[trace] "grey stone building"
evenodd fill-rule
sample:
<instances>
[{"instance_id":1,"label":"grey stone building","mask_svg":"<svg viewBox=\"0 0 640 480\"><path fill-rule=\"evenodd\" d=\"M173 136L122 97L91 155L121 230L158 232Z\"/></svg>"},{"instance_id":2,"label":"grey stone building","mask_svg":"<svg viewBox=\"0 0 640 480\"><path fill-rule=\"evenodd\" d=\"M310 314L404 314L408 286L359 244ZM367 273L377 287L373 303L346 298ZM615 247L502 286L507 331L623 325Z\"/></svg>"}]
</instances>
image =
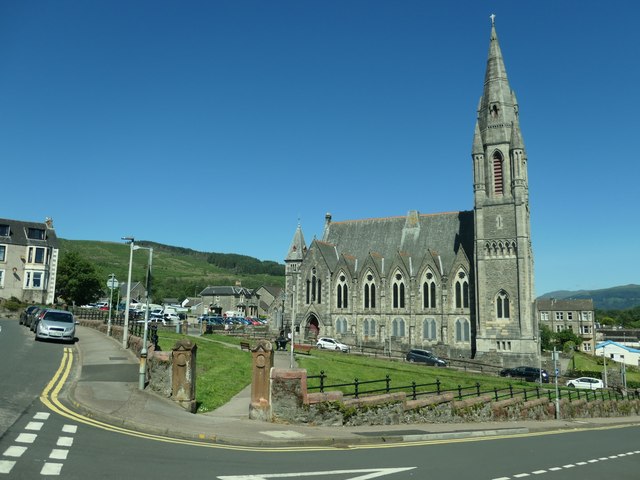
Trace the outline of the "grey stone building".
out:
<instances>
[{"instance_id":1,"label":"grey stone building","mask_svg":"<svg viewBox=\"0 0 640 480\"><path fill-rule=\"evenodd\" d=\"M48 219L44 222L34 222L5 219L0 219L0 298L8 299L14 297L24 302L48 305L54 303L57 267L59 253L57 236L54 229L52 220Z\"/></svg>"},{"instance_id":2,"label":"grey stone building","mask_svg":"<svg viewBox=\"0 0 640 480\"><path fill-rule=\"evenodd\" d=\"M336 221L327 213L322 238L306 245L301 226L296 229L286 259L285 324L299 329L302 336L311 339L320 334L333 336L351 344L380 346L400 352L412 347L430 348L443 356L473 358L500 364L538 364L539 341L535 326L533 264L529 215L527 159L520 129L518 103L508 81L495 27L492 21L484 89L479 103L471 152L474 180L474 210L426 215L414 210L401 217Z\"/></svg>"},{"instance_id":3,"label":"grey stone building","mask_svg":"<svg viewBox=\"0 0 640 480\"><path fill-rule=\"evenodd\" d=\"M538 299L536 303L539 325L548 327L554 333L569 330L582 338L582 343L577 347L583 352L591 354L595 354L596 340L595 313L593 299L569 299L559 300L551 298Z\"/></svg>"},{"instance_id":4,"label":"grey stone building","mask_svg":"<svg viewBox=\"0 0 640 480\"><path fill-rule=\"evenodd\" d=\"M224 315L228 312L235 312L245 317L257 317L260 297L254 290L248 289L239 285L234 286L208 286L199 294L202 299L203 309L203 313L207 313L219 315Z\"/></svg>"}]
</instances>

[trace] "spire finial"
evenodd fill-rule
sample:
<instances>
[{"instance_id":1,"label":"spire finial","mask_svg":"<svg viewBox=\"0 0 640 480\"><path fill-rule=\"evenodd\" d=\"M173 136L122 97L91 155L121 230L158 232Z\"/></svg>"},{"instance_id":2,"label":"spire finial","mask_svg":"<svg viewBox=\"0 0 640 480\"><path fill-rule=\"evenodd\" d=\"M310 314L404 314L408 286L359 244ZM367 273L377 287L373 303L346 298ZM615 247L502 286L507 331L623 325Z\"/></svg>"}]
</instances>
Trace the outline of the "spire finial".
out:
<instances>
[{"instance_id":1,"label":"spire finial","mask_svg":"<svg viewBox=\"0 0 640 480\"><path fill-rule=\"evenodd\" d=\"M491 20L492 26L495 26L495 19L496 15L492 13L490 16Z\"/></svg>"}]
</instances>

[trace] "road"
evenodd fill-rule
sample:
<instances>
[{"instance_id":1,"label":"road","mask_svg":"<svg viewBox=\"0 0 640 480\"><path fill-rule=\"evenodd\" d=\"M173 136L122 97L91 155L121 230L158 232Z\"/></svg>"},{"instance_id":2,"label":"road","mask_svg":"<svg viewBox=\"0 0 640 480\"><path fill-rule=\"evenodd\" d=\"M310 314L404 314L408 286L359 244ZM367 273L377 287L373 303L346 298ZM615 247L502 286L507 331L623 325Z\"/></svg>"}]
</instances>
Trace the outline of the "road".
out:
<instances>
[{"instance_id":1,"label":"road","mask_svg":"<svg viewBox=\"0 0 640 480\"><path fill-rule=\"evenodd\" d=\"M161 438L98 423L80 415L57 410L47 399L50 382L65 357L65 350L75 346L65 344L33 342L32 335L15 321L0 320L0 349L8 360L0 364L2 387L0 391L0 478L27 479L56 477L66 479L113 479L117 478L160 479L190 478L232 480L253 480L286 478L340 480L362 480L376 478L392 480L417 478L503 480L530 477L545 479L572 479L599 478L636 479L640 474L640 427L608 428L604 429L467 440L434 441L352 448L289 448L278 450L236 447Z\"/></svg>"}]
</instances>

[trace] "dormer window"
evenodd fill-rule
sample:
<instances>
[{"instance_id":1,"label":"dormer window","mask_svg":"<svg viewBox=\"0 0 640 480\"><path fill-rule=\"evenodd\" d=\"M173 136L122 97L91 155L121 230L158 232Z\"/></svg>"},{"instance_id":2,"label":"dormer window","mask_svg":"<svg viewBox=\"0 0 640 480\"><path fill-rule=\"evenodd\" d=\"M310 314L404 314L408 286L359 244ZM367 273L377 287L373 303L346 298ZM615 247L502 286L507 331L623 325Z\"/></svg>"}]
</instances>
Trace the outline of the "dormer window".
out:
<instances>
[{"instance_id":1,"label":"dormer window","mask_svg":"<svg viewBox=\"0 0 640 480\"><path fill-rule=\"evenodd\" d=\"M27 236L29 239L38 240L45 240L45 233L44 229L35 228L29 227L27 230Z\"/></svg>"},{"instance_id":2,"label":"dormer window","mask_svg":"<svg viewBox=\"0 0 640 480\"><path fill-rule=\"evenodd\" d=\"M10 229L9 225L5 225L3 224L1 225L0 226L0 236L2 236L6 237L10 236Z\"/></svg>"}]
</instances>

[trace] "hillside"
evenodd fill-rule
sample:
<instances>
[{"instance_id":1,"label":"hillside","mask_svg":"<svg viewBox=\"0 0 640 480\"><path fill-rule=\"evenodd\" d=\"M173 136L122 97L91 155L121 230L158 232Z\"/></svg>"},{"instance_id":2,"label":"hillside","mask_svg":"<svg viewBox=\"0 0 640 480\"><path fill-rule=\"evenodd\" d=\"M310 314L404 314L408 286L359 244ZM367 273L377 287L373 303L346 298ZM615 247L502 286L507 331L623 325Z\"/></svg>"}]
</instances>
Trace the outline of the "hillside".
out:
<instances>
[{"instance_id":1,"label":"hillside","mask_svg":"<svg viewBox=\"0 0 640 480\"><path fill-rule=\"evenodd\" d=\"M144 241L137 241L136 245L153 248L153 290L155 298L175 297L180 299L196 295L209 285L234 285L239 281L243 287L256 288L264 285L284 287L284 266L271 261L262 261L255 258L241 255L200 252L194 250ZM60 254L73 250L93 263L100 277L104 278L105 286L109 275L113 273L120 282L127 282L130 248L126 243L59 239ZM149 256L149 250L140 249L133 252L132 282L144 282Z\"/></svg>"},{"instance_id":2,"label":"hillside","mask_svg":"<svg viewBox=\"0 0 640 480\"><path fill-rule=\"evenodd\" d=\"M603 289L587 291L588 290L572 291L556 291L544 294L538 298L574 299L593 299L594 307L599 310L623 310L635 307L640 306L640 285L630 284L623 286L619 286Z\"/></svg>"}]
</instances>

